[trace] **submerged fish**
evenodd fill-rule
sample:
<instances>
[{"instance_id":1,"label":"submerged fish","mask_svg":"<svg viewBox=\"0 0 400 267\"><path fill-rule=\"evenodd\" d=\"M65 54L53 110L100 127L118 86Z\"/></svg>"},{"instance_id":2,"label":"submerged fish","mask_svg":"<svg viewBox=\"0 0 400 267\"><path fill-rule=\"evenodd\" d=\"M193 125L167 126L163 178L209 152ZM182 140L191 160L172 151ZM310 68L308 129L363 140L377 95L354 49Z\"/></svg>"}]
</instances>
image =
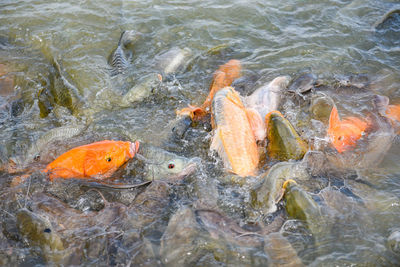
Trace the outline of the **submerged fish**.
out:
<instances>
[{"instance_id":1,"label":"submerged fish","mask_svg":"<svg viewBox=\"0 0 400 267\"><path fill-rule=\"evenodd\" d=\"M130 159L134 157L139 148L139 141L133 142L115 141L105 140L77 147L66 152L49 164L48 163L47 167L42 171L49 174L50 181L56 178L92 178L103 179L112 175L116 170Z\"/></svg>"},{"instance_id":2,"label":"submerged fish","mask_svg":"<svg viewBox=\"0 0 400 267\"><path fill-rule=\"evenodd\" d=\"M216 151L223 160L225 167L234 173L240 176L244 176L255 175L259 160L259 155L255 137L248 118L247 113L238 93L231 87L226 87L215 94L212 105L212 114L215 127L211 149Z\"/></svg>"},{"instance_id":3,"label":"submerged fish","mask_svg":"<svg viewBox=\"0 0 400 267\"><path fill-rule=\"evenodd\" d=\"M105 206L103 209L97 212L93 211L83 212L72 208L58 199L42 193L32 195L31 211L25 208L18 211L16 215L16 224L21 235L30 243L41 248L41 253L50 265L77 265L84 258L82 254L89 258L91 254L99 257L101 252L107 249L106 241L119 233L118 231L113 231L108 229L121 229L123 223L127 214L127 207L119 203L108 203L102 196Z\"/></svg>"},{"instance_id":4,"label":"submerged fish","mask_svg":"<svg viewBox=\"0 0 400 267\"><path fill-rule=\"evenodd\" d=\"M181 110L177 112L180 115L189 115L194 121L199 120L211 112L210 108L215 94L220 90L226 86L230 86L235 79L241 76L241 64L239 60L232 59L223 65L222 64L214 74L212 82L210 86L210 90L209 94L203 104L199 107L194 106L190 106Z\"/></svg>"},{"instance_id":5,"label":"submerged fish","mask_svg":"<svg viewBox=\"0 0 400 267\"><path fill-rule=\"evenodd\" d=\"M132 50L127 48L131 45L136 38L136 35L134 31L124 31L121 35L118 44L117 48L113 51L108 60L108 64L112 67L111 72L111 76L116 76L116 75L125 73L128 68L130 67L130 63L132 59Z\"/></svg>"},{"instance_id":6,"label":"submerged fish","mask_svg":"<svg viewBox=\"0 0 400 267\"><path fill-rule=\"evenodd\" d=\"M389 98L385 96L383 96L375 95L374 99L374 103L378 111L382 116L387 117L390 121L393 127L397 133L398 135L400 132L400 106L399 104L395 105L389 105Z\"/></svg>"},{"instance_id":7,"label":"submerged fish","mask_svg":"<svg viewBox=\"0 0 400 267\"><path fill-rule=\"evenodd\" d=\"M62 238L55 230L50 221L46 218L24 208L18 211L16 215L16 224L19 231L23 238L30 242L32 246L37 246L41 248L45 257L48 261L57 262L62 258L62 252L65 248Z\"/></svg>"},{"instance_id":8,"label":"submerged fish","mask_svg":"<svg viewBox=\"0 0 400 267\"><path fill-rule=\"evenodd\" d=\"M179 69L187 62L189 57L192 55L192 51L188 48L180 49L182 48L177 47L173 47L173 48L166 52L158 56L157 57L157 68L162 71L163 74L166 75L176 72Z\"/></svg>"},{"instance_id":9,"label":"submerged fish","mask_svg":"<svg viewBox=\"0 0 400 267\"><path fill-rule=\"evenodd\" d=\"M333 145L339 153L341 153L353 148L356 146L356 142L362 137L369 126L369 122L360 119L355 117L347 117L346 119L340 120L336 106L333 108L330 115L329 122L328 135Z\"/></svg>"}]
</instances>

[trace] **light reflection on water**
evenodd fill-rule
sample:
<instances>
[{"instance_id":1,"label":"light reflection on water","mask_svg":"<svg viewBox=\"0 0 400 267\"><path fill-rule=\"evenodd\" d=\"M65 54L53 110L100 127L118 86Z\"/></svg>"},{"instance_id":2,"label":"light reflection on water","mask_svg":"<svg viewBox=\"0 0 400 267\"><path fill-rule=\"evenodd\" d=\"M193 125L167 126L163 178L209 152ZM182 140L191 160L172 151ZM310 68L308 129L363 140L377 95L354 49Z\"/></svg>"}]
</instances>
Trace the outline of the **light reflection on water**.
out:
<instances>
[{"instance_id":1,"label":"light reflection on water","mask_svg":"<svg viewBox=\"0 0 400 267\"><path fill-rule=\"evenodd\" d=\"M299 73L310 72L323 80L341 79L352 74L366 74L369 80L367 92L329 92L343 114L354 114L362 116L372 110L370 98L374 94L387 95L392 103L400 103L400 86L399 33L398 23L391 29L374 30L373 25L389 10L395 7L396 1L339 1L335 0L313 1L234 1L97 1L60 1L56 2L38 1L3 1L0 5L0 64L6 65L15 83L13 92L0 96L0 144L3 148L0 162L6 162L8 158L23 155L36 140L50 129L64 125L92 123L85 134L95 133L108 138L118 138L123 135L161 146L167 133L159 130L167 127L175 117L175 111L190 103L199 104L206 98L213 71L229 59L236 58L242 61L245 75L261 78L258 83L269 81L279 75L290 75L295 78ZM345 264L370 262L386 265L394 264L399 258L386 250L386 238L399 219L400 183L397 178L400 172L399 142L396 138L394 144L376 170L363 172L361 176L379 190L363 194L365 207L374 206L372 210L363 210L365 217L373 220L366 229L359 229L364 221L353 214L341 214L343 221L327 239L318 240L320 247L296 241L295 234L287 234L305 263L313 263L318 266L332 263ZM123 30L134 30L141 34L134 46L134 53L129 84L139 84L147 74L157 72L157 57L174 47L189 48L193 54L188 64L166 83L164 91L154 98L127 108L114 108L112 99L99 92L118 91L110 78L107 58L115 47ZM52 104L53 112L41 119L38 104L40 93L51 84L54 71L51 63L55 58L79 91L87 109L95 111L93 118L88 119L85 115L71 115L67 108ZM200 156L211 170L205 170L201 177L221 172L212 170L213 160L209 153L209 133L200 126L190 130L184 141L169 147L186 156ZM308 120L300 116L299 107L289 102L284 104L287 117L299 125ZM233 188L232 195L224 194L227 203L238 194ZM232 200L231 214L241 205ZM309 136L318 131L309 130L303 136ZM253 83L249 82L248 92L253 90ZM5 247L11 245L1 236ZM62 149L67 149L68 144L61 144ZM9 192L5 184L1 191ZM182 203L193 201L183 198ZM22 248L21 242L13 245Z\"/></svg>"}]
</instances>

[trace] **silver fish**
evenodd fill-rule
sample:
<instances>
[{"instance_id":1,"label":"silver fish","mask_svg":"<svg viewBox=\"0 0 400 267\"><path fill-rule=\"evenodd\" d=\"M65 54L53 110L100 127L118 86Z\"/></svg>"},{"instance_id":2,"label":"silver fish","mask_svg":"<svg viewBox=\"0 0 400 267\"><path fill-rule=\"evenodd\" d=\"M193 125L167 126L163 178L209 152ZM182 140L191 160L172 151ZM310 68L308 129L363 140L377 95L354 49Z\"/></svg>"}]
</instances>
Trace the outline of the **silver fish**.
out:
<instances>
[{"instance_id":1,"label":"silver fish","mask_svg":"<svg viewBox=\"0 0 400 267\"><path fill-rule=\"evenodd\" d=\"M173 48L166 52L160 55L156 58L157 62L157 66L162 73L166 75L175 72L187 62L189 57L192 55L192 51L188 48L180 49L182 48L177 47L173 47Z\"/></svg>"},{"instance_id":2,"label":"silver fish","mask_svg":"<svg viewBox=\"0 0 400 267\"><path fill-rule=\"evenodd\" d=\"M196 170L200 162L200 158L188 158L180 156L157 147L152 146L144 144L141 144L138 154L143 156L145 159L145 179L148 180L160 180L160 179L168 181L178 181L191 174Z\"/></svg>"},{"instance_id":3,"label":"silver fish","mask_svg":"<svg viewBox=\"0 0 400 267\"><path fill-rule=\"evenodd\" d=\"M137 36L135 32L131 30L127 31L123 31L121 35L118 44L117 48L111 53L108 60L108 64L112 67L111 72L111 76L114 76L125 73L127 69L131 66L131 62L133 54L131 47L132 43L136 40L136 36Z\"/></svg>"},{"instance_id":4,"label":"silver fish","mask_svg":"<svg viewBox=\"0 0 400 267\"><path fill-rule=\"evenodd\" d=\"M263 86L257 89L249 96L245 100L245 104L247 108L252 108L256 109L259 113L262 119L266 118L265 117L270 111L277 110L279 106L281 100L281 96L283 92L287 87L290 80L290 76L279 76L266 85Z\"/></svg>"}]
</instances>

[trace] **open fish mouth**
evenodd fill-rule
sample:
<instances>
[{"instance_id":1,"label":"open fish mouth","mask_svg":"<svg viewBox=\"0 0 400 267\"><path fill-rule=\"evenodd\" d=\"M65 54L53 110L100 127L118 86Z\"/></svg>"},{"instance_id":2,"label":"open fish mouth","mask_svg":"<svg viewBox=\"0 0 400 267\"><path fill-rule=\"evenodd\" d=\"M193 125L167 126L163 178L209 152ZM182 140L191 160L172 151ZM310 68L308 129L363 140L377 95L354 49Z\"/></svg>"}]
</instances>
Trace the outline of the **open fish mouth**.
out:
<instances>
[{"instance_id":1,"label":"open fish mouth","mask_svg":"<svg viewBox=\"0 0 400 267\"><path fill-rule=\"evenodd\" d=\"M169 176L169 180L175 181L180 180L194 173L200 165L201 163L201 159L197 157L193 157L195 158L190 159L187 166L179 173Z\"/></svg>"},{"instance_id":2,"label":"open fish mouth","mask_svg":"<svg viewBox=\"0 0 400 267\"><path fill-rule=\"evenodd\" d=\"M139 142L137 141L133 142L130 142L129 150L129 154L130 158L133 158L135 156L139 149Z\"/></svg>"}]
</instances>

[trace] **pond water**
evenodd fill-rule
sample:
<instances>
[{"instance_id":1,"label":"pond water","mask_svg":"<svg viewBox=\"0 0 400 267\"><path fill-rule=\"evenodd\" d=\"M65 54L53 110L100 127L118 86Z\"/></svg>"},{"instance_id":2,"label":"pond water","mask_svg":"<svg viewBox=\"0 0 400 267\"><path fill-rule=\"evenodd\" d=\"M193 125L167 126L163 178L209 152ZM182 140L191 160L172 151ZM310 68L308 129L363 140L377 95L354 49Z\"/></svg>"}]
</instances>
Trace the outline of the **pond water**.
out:
<instances>
[{"instance_id":1,"label":"pond water","mask_svg":"<svg viewBox=\"0 0 400 267\"><path fill-rule=\"evenodd\" d=\"M197 265L205 266L278 264L265 244L276 244L268 238L259 243L260 236L244 240L230 239L233 230L216 229L225 225L212 222L214 217L236 224L247 233L252 225L267 224L277 218L283 217L284 225L276 230L286 242L282 254L293 252L303 264L315 266L396 266L400 261L400 162L400 145L397 137L393 137L390 149L382 151L379 139L373 153L379 154L365 164L335 167L312 175L318 185L309 184L304 188L322 209L332 210L323 215L327 229L322 230L316 218L302 220L289 217L282 202L275 213L249 219L250 187L226 183L220 177L227 175L218 156L210 152L211 134L208 123L193 125L180 140L168 138L178 110L190 104L200 104L206 99L214 71L230 59L240 59L243 70L238 89L242 95L248 95L261 85L279 76L288 75L294 79L305 73L312 73L323 85L319 92L333 99L341 116L367 117L373 111L372 100L374 94L388 96L391 104L400 104L400 14L394 12L389 19L376 26L387 12L400 9L398 1L343 0L299 1L246 1L240 0L222 1L82 1L4 1L0 3L0 118L1 207L0 264L8 266L58 263L84 265ZM156 146L188 158L199 157L202 163L195 174L191 175L180 184L168 185L168 194L158 187L149 198L158 200L144 208L137 203L129 206L129 219L106 217L113 206L102 209L102 198L94 192L75 184L65 186L50 184L37 172L57 156L75 146L104 139L129 139ZM84 211L80 216L94 217L105 222L96 224L88 219L86 229L82 218L58 231L70 239L58 256L50 255L50 249L21 235L21 227L16 227L18 210L29 202L34 212L45 208L37 206L37 191L52 192L70 206L66 210L77 208ZM285 94L279 109L314 150L319 150L319 141L326 137L327 122L310 118L310 99ZM111 77L108 59L116 48L122 31L135 31L132 57L127 72L117 77ZM123 106L121 98L130 88L146 83L146 79L155 72L163 75L161 89L138 101ZM83 128L81 132L64 139L39 145L44 151L35 162L32 147L39 146L38 140L52 129L60 127ZM163 54L177 47L190 52L176 71L167 74L161 66L168 63ZM210 215L183 209L195 207L199 201L214 202L221 213ZM140 181L142 167L132 161L120 175L134 182ZM109 202L138 195L138 190L116 192L99 188ZM16 175L34 172L30 182L15 188L9 184ZM56 211L44 213L55 229L60 229ZM258 179L275 163L267 160L260 168ZM19 172L14 175L7 166L10 159L14 161ZM323 192L343 192L343 197L324 197ZM102 234L94 231L97 226L107 232ZM176 232L187 233L187 236L176 237ZM49 209L57 210L48 201ZM392 245L397 233L397 245Z\"/></svg>"}]
</instances>

